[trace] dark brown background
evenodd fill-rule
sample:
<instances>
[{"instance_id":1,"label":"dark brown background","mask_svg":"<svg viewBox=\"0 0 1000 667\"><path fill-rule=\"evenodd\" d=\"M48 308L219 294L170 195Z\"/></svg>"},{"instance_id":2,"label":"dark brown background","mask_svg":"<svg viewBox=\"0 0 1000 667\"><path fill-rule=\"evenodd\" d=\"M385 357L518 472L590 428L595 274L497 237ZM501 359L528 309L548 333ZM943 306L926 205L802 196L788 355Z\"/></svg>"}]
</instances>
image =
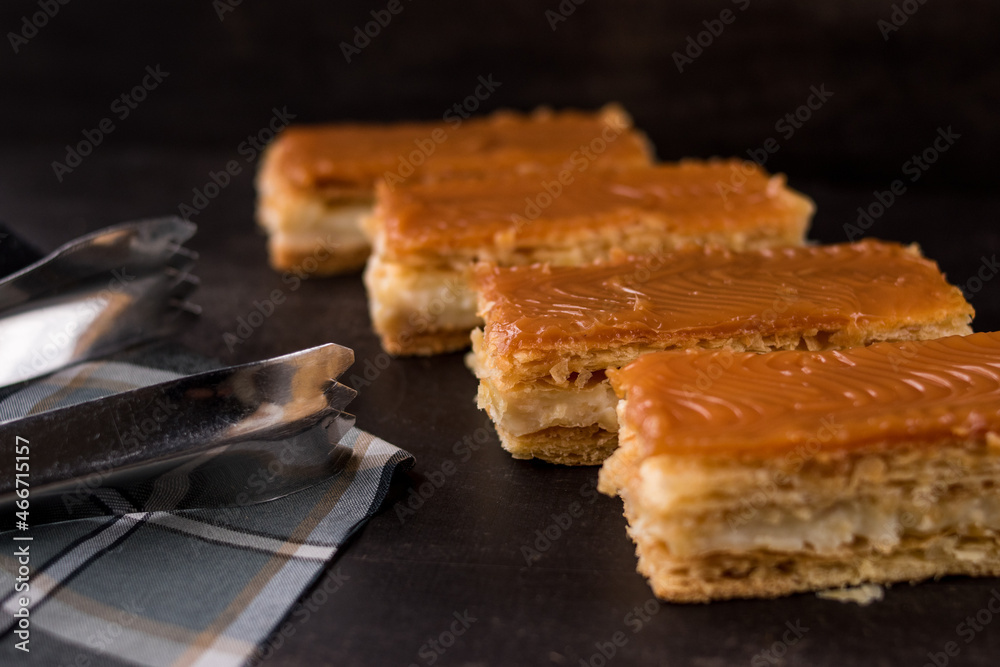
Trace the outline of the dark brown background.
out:
<instances>
[{"instance_id":1,"label":"dark brown background","mask_svg":"<svg viewBox=\"0 0 1000 667\"><path fill-rule=\"evenodd\" d=\"M229 159L239 159L238 144L269 122L272 107L286 107L298 120L436 118L473 91L478 76L492 74L502 85L482 108L624 104L655 142L660 157L744 155L775 135L775 122L804 102L811 86L825 85L835 95L767 162L819 205L811 237L828 242L845 241L844 227L901 173L902 163L931 144L938 127L952 127L962 138L872 225L871 235L921 244L957 284L970 288L979 330L1000 329L1000 279L974 280L1000 248L995 172L1000 84L1000 5L984 0L956 3L928 0L886 43L876 23L891 16L892 2L752 2L744 13L731 2L585 2L553 33L544 15L557 1L488 3L414 0L348 65L338 46L386 2L243 2L220 21L210 2L84 2L73 0L14 55L5 36L0 49L0 219L47 248L87 230L138 217L175 213ZM436 664L581 664L620 629L630 638L612 664L749 664L798 619L811 630L782 658L788 665L922 664L952 640L962 649L949 665L992 665L1000 651L1000 619L965 644L955 626L984 607L998 581L959 579L890 589L885 601L863 609L800 595L777 601L664 607L638 635L623 625L624 614L651 597L635 566L617 499L588 500L595 471L513 461L500 450L486 417L474 408L475 382L458 356L391 361L354 403L359 425L413 452L419 461L412 477L398 485L401 498L451 460L459 470L403 524L390 504L336 562L350 579L273 653L267 664L429 664L419 653L422 643L446 629L453 612L467 609L479 620ZM187 344L231 364L334 341L357 350L356 378L383 359L369 328L363 290L357 276L307 280L246 342L230 351L221 338L274 289L288 286L265 266L263 239L253 225L252 163L198 216L202 318L179 337ZM158 64L171 75L75 170L57 182L50 164L107 115L113 99L141 81L145 66ZM681 75L670 56L728 7L737 18ZM520 550L574 502L583 503L583 516L529 568ZM4 36L38 8L35 2L7 1L0 8ZM487 440L466 462L452 449L467 436Z\"/></svg>"},{"instance_id":2,"label":"dark brown background","mask_svg":"<svg viewBox=\"0 0 1000 667\"><path fill-rule=\"evenodd\" d=\"M890 17L892 2L852 0L799 3L788 0L753 0L745 12L732 2L651 2L587 0L553 32L543 11L558 7L558 1L473 3L451 0L401 0L404 10L348 65L338 46L387 1L242 3L219 20L211 2L170 1L78 3L66 4L15 57L5 38L0 49L3 101L0 122L5 140L49 146L54 153L105 114L112 99L138 82L144 66L160 64L171 74L164 86L118 130L109 144L232 145L267 121L271 106L286 106L302 120L433 118L470 93L478 76L492 73L503 85L483 108L531 108L540 103L593 107L615 99L625 104L668 160L685 155L740 154L772 134L775 121L804 102L810 86L825 84L835 97L775 156L774 167L801 176L820 176L826 180L876 182L892 177L906 157L925 146L937 125L951 125L967 139L927 178L930 184L989 187L992 182L1000 69L1000 6L987 0L954 3L927 1L903 27L884 41L876 22ZM680 75L670 55L728 7L737 19ZM38 7L32 2L7 0L0 9L0 23L5 34Z\"/></svg>"}]
</instances>

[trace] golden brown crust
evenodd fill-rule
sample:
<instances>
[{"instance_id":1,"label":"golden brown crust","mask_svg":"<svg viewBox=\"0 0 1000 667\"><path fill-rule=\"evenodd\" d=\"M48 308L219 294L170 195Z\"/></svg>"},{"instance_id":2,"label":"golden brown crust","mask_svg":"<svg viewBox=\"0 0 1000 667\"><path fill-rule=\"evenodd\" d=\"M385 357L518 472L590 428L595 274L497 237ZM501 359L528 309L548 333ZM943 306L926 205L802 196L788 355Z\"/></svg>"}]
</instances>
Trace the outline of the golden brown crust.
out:
<instances>
[{"instance_id":1,"label":"golden brown crust","mask_svg":"<svg viewBox=\"0 0 1000 667\"><path fill-rule=\"evenodd\" d=\"M996 526L996 483L1000 477L1000 442L995 435L984 440L939 442L935 447L909 447L892 455L879 446L829 459L818 456L787 466L764 460L730 460L688 469L671 470L673 462L657 460L654 467L664 468L672 484L663 486L664 477L635 465L638 446L632 433L623 433L622 445L602 469L600 490L607 492L610 477L620 484L629 534L637 544L638 571L646 576L658 597L675 602L706 602L726 598L770 597L868 583L912 582L947 575L993 576L1000 572L1000 531ZM797 549L786 535L780 543L787 547L768 546L767 532L780 517L796 517L807 526L846 507L853 507L865 517L851 522L847 514L825 528L826 539L843 540L839 545L808 545L809 535ZM689 545L673 543L663 535L726 535L759 517L765 517L749 530L760 547L691 550ZM953 519L942 519L942 512L950 513Z\"/></svg>"},{"instance_id":2,"label":"golden brown crust","mask_svg":"<svg viewBox=\"0 0 1000 667\"><path fill-rule=\"evenodd\" d=\"M550 376L556 382L580 372L619 368L647 351L693 347L730 347L735 350L764 351L802 347L812 350L858 346L881 340L910 340L966 333L973 310L956 287L949 285L935 263L920 256L916 248L874 241L830 246L793 247L736 253L722 248L708 248L579 267L534 266L501 268L487 265L476 268L480 315L485 319L483 368L506 386Z\"/></svg>"},{"instance_id":3,"label":"golden brown crust","mask_svg":"<svg viewBox=\"0 0 1000 667\"><path fill-rule=\"evenodd\" d=\"M478 322L475 312L475 295L463 273L447 269L415 271L410 268L383 262L377 253L370 258L363 276L368 295L370 316L374 330L379 335L386 352L399 355L430 355L463 349L469 345L469 332Z\"/></svg>"},{"instance_id":4,"label":"golden brown crust","mask_svg":"<svg viewBox=\"0 0 1000 667\"><path fill-rule=\"evenodd\" d=\"M400 356L430 356L463 350L469 346L469 334L466 328L446 330L437 329L420 332L406 333L387 332L380 334L380 342L384 350L391 355Z\"/></svg>"},{"instance_id":5,"label":"golden brown crust","mask_svg":"<svg viewBox=\"0 0 1000 667\"><path fill-rule=\"evenodd\" d=\"M504 376L495 374L485 366L487 359L484 352L482 330L475 330L471 336L473 351L467 356L467 364L480 379L479 404L490 415L502 439L521 438L515 446L519 454L529 454L535 433L547 430L545 426L534 432L517 431L517 435L502 427L513 410L517 414L528 412L533 396L542 393L562 392L565 398L555 407L551 396L546 402L539 402L535 410L539 422L565 411L558 408L571 404L588 391L591 410L583 414L595 415L604 413L595 405L594 387L606 384L607 380L600 380L606 371L590 372L572 378L563 367L553 374L568 380L562 385L552 380L552 374L533 382L506 383ZM602 458L615 453L602 470L601 477L609 495L615 494L611 471L621 466L621 458L632 456L621 449L615 452L617 438L614 429L610 426L592 431L600 434L599 440L588 441L585 435L597 425L589 424L566 429L574 435L565 443L564 450L558 456L567 461L584 460L599 464ZM829 337L822 343L814 338L795 337L779 340L761 337L751 348L757 353L766 353L780 349L797 350L800 346L821 349L840 349L831 347L833 338ZM911 337L935 338L942 329L929 324L915 331L905 330L873 334L876 340L907 340ZM607 372L613 375L615 368L625 365L651 350L639 350L626 348L618 351ZM748 349L743 340L712 340L712 349L725 351L732 354ZM951 323L947 331L969 333L967 324L963 321ZM545 456L540 457L553 462L564 462ZM599 447L599 451L590 451L592 447ZM592 368L598 365L591 363L588 367Z\"/></svg>"},{"instance_id":6,"label":"golden brown crust","mask_svg":"<svg viewBox=\"0 0 1000 667\"><path fill-rule=\"evenodd\" d=\"M609 373L616 394L626 397L624 419L638 432L646 454L667 453L675 457L715 457L749 452L794 450L810 439L828 415L837 416L839 427L834 437L823 443L823 451L856 448L869 442L926 440L932 442L955 436L975 436L1000 429L1000 333L980 333L904 343L882 343L839 351L783 351L762 355L725 352L663 352L643 356L619 371Z\"/></svg>"},{"instance_id":7,"label":"golden brown crust","mask_svg":"<svg viewBox=\"0 0 1000 667\"><path fill-rule=\"evenodd\" d=\"M597 490L608 496L620 495L629 483L633 482L642 458L640 443L636 439L635 431L627 424L623 425L619 422L618 445L615 450L604 462L599 472ZM617 407L620 416L623 409L621 400Z\"/></svg>"},{"instance_id":8,"label":"golden brown crust","mask_svg":"<svg viewBox=\"0 0 1000 667\"><path fill-rule=\"evenodd\" d=\"M373 232L385 258L406 262L439 261L443 257L493 261L508 265L540 260L539 253L564 248L579 248L584 255L607 257L612 249L634 253L648 253L707 243L720 243L737 249L801 243L814 209L811 200L785 186L783 176L771 176L755 165L739 185L726 192L722 188L744 163L737 160L688 161L607 172L581 166L547 174L492 173L488 178L407 184L393 189L382 183L377 188Z\"/></svg>"},{"instance_id":9,"label":"golden brown crust","mask_svg":"<svg viewBox=\"0 0 1000 667\"><path fill-rule=\"evenodd\" d=\"M701 603L734 598L775 598L798 593L869 583L887 584L901 582L915 582L949 575L1000 576L1000 541L995 535L968 541L991 555L977 563L957 558L947 549L953 545L948 541L928 539L922 545L915 540L912 545L890 554L869 555L855 554L825 558L806 555L791 555L765 552L743 555L724 555L685 562L674 559L663 542L629 531L636 544L637 571L646 577L658 598L677 603Z\"/></svg>"},{"instance_id":10,"label":"golden brown crust","mask_svg":"<svg viewBox=\"0 0 1000 667\"><path fill-rule=\"evenodd\" d=\"M268 233L269 262L274 269L282 271L299 271L303 264L319 266L313 270L316 275L332 275L356 271L363 267L370 252L370 244L359 228L361 218L371 214L373 199L371 192L309 192L295 187L282 178L273 168L264 168L259 175L258 184L259 198L257 212L257 221Z\"/></svg>"},{"instance_id":11,"label":"golden brown crust","mask_svg":"<svg viewBox=\"0 0 1000 667\"><path fill-rule=\"evenodd\" d=\"M709 243L742 249L801 243L813 204L788 190L755 167L756 178L747 178L741 190L724 200L713 188L737 162L692 162L599 175L589 171L586 176L598 185L580 182L571 194L555 198L560 204L587 211L588 223L557 215L557 204L510 237L487 219L486 212L499 183L519 183L519 188L539 188L538 176L492 176L482 179L399 187L394 194L381 186L383 197L375 214L365 220L366 233L373 240L379 272L368 279L373 325L383 338L396 338L410 334L409 320L420 322L436 315L421 312L421 302L434 302L435 286L426 284L428 279L463 282L462 292L471 292L467 272L475 259L489 259L505 265L546 262L562 265L578 265L619 256L622 251L653 252ZM394 245L392 229L402 230L386 212L418 192L435 212L421 222L403 236L421 246ZM601 211L587 203L581 194L602 189L619 199L622 189L643 186L648 197L624 197L626 203L617 209ZM449 315L451 322L476 322L474 306ZM372 291L373 280L392 274L394 288ZM393 293L412 295L413 299L393 305ZM440 327L451 340L457 325ZM739 216L729 209L742 201L745 197ZM520 206L509 190L502 197ZM642 210L633 218L635 201L640 201ZM454 345L441 342L438 348L449 349ZM460 204L454 199L454 192L461 192ZM478 221L470 227L466 222L474 217ZM650 213L660 204L664 211ZM474 233L462 237L463 229Z\"/></svg>"},{"instance_id":12,"label":"golden brown crust","mask_svg":"<svg viewBox=\"0 0 1000 667\"><path fill-rule=\"evenodd\" d=\"M505 111L465 120L456 129L451 122L434 121L381 124L349 123L292 126L284 130L267 150L263 173L273 173L294 187L311 191L319 189L338 193L370 192L375 182L394 175L403 182L413 176L468 176L501 169L537 170L558 167L568 161L570 154L611 128L620 135L620 140L609 143L603 159L621 166L649 165L652 155L645 136L634 130L629 115L617 105L609 105L596 112L569 110L556 112L543 108L529 114Z\"/></svg>"},{"instance_id":13,"label":"golden brown crust","mask_svg":"<svg viewBox=\"0 0 1000 667\"><path fill-rule=\"evenodd\" d=\"M316 266L311 270L307 271L310 275L325 276L356 272L363 269L370 253L370 246L366 243L355 244L348 246L331 247L329 251L318 256L316 249L324 240L322 236L316 236L312 242L293 242L276 234L268 239L269 262L272 268L279 271L301 271Z\"/></svg>"},{"instance_id":14,"label":"golden brown crust","mask_svg":"<svg viewBox=\"0 0 1000 667\"><path fill-rule=\"evenodd\" d=\"M516 459L528 459L535 458L554 464L576 466L587 466L600 465L614 450L617 445L617 434L605 430L596 425L585 427L551 427L526 435L516 436L498 426L496 428L502 447Z\"/></svg>"},{"instance_id":15,"label":"golden brown crust","mask_svg":"<svg viewBox=\"0 0 1000 667\"><path fill-rule=\"evenodd\" d=\"M529 453L534 432L557 426L582 428L559 457L597 459L582 434L609 409L596 405L600 398L588 383L649 353L666 350L717 350L717 360L688 378L661 382L664 391L697 391L709 386L738 353L839 349L885 341L915 341L971 332L968 323L972 310L957 288L948 284L934 263L922 258L914 248L876 242L858 244L734 253L718 248L668 255L650 270L649 257L585 267L480 267L477 273L480 311L486 321L484 331L473 335L474 370L481 381L481 403L507 439L520 438L519 454ZM741 392L754 397L758 378L749 376ZM602 444L614 443L614 435L602 438ZM545 413L563 422L545 422ZM637 281L638 268L647 272ZM797 390L791 387L789 402Z\"/></svg>"},{"instance_id":16,"label":"golden brown crust","mask_svg":"<svg viewBox=\"0 0 1000 667\"><path fill-rule=\"evenodd\" d=\"M720 361L719 352L649 354L610 378L626 397L618 404L620 446L600 470L599 491L621 495L639 560L638 568L661 598L676 602L699 602L738 597L772 597L857 584L913 581L953 574L992 576L1000 572L1000 334L974 334L964 337L823 353L797 352L730 356L706 386L682 395L670 390L686 379L656 372L661 361L675 369L704 370L703 362ZM811 425L794 449L777 448L757 431L761 428L781 438L801 431L804 423ZM663 402L691 408L684 423ZM687 436L693 431L710 440L693 451ZM729 417L714 412L732 402L736 393L742 394ZM733 377L742 378L742 390L733 385ZM792 423L805 412L805 422Z\"/></svg>"},{"instance_id":17,"label":"golden brown crust","mask_svg":"<svg viewBox=\"0 0 1000 667\"><path fill-rule=\"evenodd\" d=\"M611 127L618 138L594 164L594 171L649 165L653 153L644 135L633 128L628 113L614 104L595 112L538 110L530 114L501 112L467 120L457 129L443 122L376 124L349 123L287 127L265 151L257 181L259 195L257 221L273 236L281 236L270 244L272 267L288 271L308 256L299 248L310 235L339 237L343 249L332 250L333 257L323 261L322 274L331 274L357 270L363 266L367 243L361 235L359 217L370 214L376 180L394 186L401 182L437 179L478 177L495 170L539 171L559 168L581 146Z\"/></svg>"}]
</instances>

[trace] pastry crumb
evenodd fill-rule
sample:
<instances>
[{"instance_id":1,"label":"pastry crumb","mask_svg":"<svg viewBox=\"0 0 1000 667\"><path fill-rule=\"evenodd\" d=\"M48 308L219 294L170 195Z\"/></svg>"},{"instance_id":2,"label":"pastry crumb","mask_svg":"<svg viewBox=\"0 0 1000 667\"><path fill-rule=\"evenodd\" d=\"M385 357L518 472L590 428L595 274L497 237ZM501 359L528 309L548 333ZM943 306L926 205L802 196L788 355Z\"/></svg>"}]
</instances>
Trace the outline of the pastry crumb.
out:
<instances>
[{"instance_id":1,"label":"pastry crumb","mask_svg":"<svg viewBox=\"0 0 1000 667\"><path fill-rule=\"evenodd\" d=\"M822 599L835 600L844 603L849 602L853 602L861 606L867 606L873 602L880 601L884 598L884 589L881 585L875 584L864 584L859 586L846 588L825 590L816 593L817 597Z\"/></svg>"}]
</instances>

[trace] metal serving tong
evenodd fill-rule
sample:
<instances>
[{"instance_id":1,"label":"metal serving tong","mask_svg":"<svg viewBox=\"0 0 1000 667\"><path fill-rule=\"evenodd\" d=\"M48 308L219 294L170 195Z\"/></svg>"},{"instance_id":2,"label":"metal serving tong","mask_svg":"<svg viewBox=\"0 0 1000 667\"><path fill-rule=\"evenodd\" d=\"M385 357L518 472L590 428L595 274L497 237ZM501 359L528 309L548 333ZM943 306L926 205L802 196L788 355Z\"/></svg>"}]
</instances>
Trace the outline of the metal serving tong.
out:
<instances>
[{"instance_id":1,"label":"metal serving tong","mask_svg":"<svg viewBox=\"0 0 1000 667\"><path fill-rule=\"evenodd\" d=\"M334 380L354 362L351 349L330 344L273 359L202 373L14 420L0 423L0 459L8 473L0 477L0 531L16 527L19 499L30 498L29 525L90 516L144 511L239 506L270 500L311 486L340 471L352 455L349 448L336 444L353 424L353 417L342 411L357 393ZM21 483L15 473L15 462L27 461Z\"/></svg>"},{"instance_id":2,"label":"metal serving tong","mask_svg":"<svg viewBox=\"0 0 1000 667\"><path fill-rule=\"evenodd\" d=\"M198 313L198 307L185 300L199 283L189 272L198 256L181 245L196 232L196 226L175 216L122 224L81 237L40 258L38 253L8 232L0 242L0 268L14 272L0 280L0 387L44 375L73 363L106 355L138 342L166 334L185 313Z\"/></svg>"}]
</instances>

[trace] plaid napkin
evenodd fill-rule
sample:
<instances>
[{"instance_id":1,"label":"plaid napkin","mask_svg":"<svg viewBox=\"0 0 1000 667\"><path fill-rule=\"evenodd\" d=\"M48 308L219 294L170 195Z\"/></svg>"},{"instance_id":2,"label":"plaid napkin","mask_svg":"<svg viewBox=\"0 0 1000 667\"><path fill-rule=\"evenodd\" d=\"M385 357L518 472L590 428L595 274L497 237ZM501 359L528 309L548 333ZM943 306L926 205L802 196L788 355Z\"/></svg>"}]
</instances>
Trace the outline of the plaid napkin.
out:
<instances>
[{"instance_id":1,"label":"plaid napkin","mask_svg":"<svg viewBox=\"0 0 1000 667\"><path fill-rule=\"evenodd\" d=\"M0 664L93 665L242 665L258 657L268 636L352 534L377 511L386 494L394 472L412 466L412 455L363 431L353 428L341 443L355 450L347 469L323 483L287 497L249 507L168 512L146 512L31 527L32 542L14 542L12 532L0 533ZM115 360L81 364L0 396L0 420L12 419L179 377L179 363L145 355L143 362ZM18 597L30 596L30 654L16 648ZM18 565L15 550L30 543L30 593L15 592ZM2 462L3 470L12 470L12 462Z\"/></svg>"}]
</instances>

